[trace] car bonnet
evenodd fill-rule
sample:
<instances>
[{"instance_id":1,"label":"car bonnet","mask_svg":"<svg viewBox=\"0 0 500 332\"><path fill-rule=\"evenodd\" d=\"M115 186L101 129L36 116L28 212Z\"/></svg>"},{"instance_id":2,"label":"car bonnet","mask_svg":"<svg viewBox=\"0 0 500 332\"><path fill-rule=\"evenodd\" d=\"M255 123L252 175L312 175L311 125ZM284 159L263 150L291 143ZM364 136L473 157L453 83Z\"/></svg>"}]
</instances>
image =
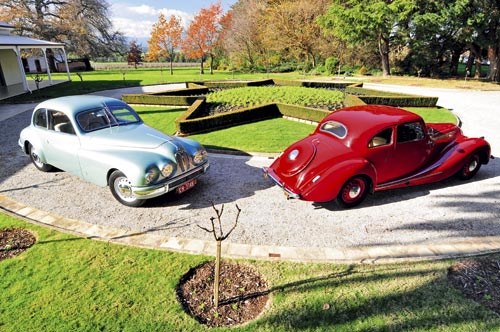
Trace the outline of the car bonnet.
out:
<instances>
[{"instance_id":1,"label":"car bonnet","mask_svg":"<svg viewBox=\"0 0 500 332\"><path fill-rule=\"evenodd\" d=\"M124 147L148 149L154 149L167 142L172 141L172 137L164 134L144 124L131 124L124 126L117 126L106 128L86 134L86 136L90 137L90 144L102 147Z\"/></svg>"}]
</instances>

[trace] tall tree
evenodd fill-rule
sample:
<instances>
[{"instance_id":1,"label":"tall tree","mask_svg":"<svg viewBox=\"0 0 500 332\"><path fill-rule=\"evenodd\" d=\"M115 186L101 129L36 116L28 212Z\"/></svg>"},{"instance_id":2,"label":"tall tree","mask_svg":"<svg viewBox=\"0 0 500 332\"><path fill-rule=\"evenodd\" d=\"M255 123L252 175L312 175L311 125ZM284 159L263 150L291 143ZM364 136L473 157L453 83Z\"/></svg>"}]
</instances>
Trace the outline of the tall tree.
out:
<instances>
[{"instance_id":1,"label":"tall tree","mask_svg":"<svg viewBox=\"0 0 500 332\"><path fill-rule=\"evenodd\" d=\"M109 5L106 1L96 0L65 0L61 1L49 0L1 0L0 5L0 19L14 25L19 34L52 41L64 42L68 51L83 57L105 56L117 52L123 54L127 51L125 39L121 33L113 30L108 10Z\"/></svg>"},{"instance_id":2,"label":"tall tree","mask_svg":"<svg viewBox=\"0 0 500 332\"><path fill-rule=\"evenodd\" d=\"M202 8L190 24L188 28L182 44L182 50L190 58L200 58L200 73L204 75L204 61L206 56L209 56L211 60L210 65L210 73L213 73L214 52L218 42L221 30L222 7L220 3L210 5L208 8Z\"/></svg>"},{"instance_id":3,"label":"tall tree","mask_svg":"<svg viewBox=\"0 0 500 332\"><path fill-rule=\"evenodd\" d=\"M318 17L324 14L328 5L331 0L274 0L269 2L265 16L265 35L268 42L268 46L277 49L286 49L300 60L304 58L308 62L314 67L316 67L321 45L326 42L321 28L317 21Z\"/></svg>"},{"instance_id":4,"label":"tall tree","mask_svg":"<svg viewBox=\"0 0 500 332\"><path fill-rule=\"evenodd\" d=\"M409 16L413 11L416 5L414 0L376 0L372 1L358 0L333 0L333 2L324 16L320 18L320 24L333 34L351 44L356 44L364 42L371 39L377 41L383 75L386 76L390 74L390 69L389 56L391 49L391 41L400 30L400 22L407 22Z\"/></svg>"},{"instance_id":5,"label":"tall tree","mask_svg":"<svg viewBox=\"0 0 500 332\"><path fill-rule=\"evenodd\" d=\"M239 0L232 6L231 13L231 23L227 28L222 40L224 48L229 54L233 62L242 67L253 69L265 61L267 50L263 42L263 36L264 24L263 19L266 8L266 0Z\"/></svg>"},{"instance_id":6,"label":"tall tree","mask_svg":"<svg viewBox=\"0 0 500 332\"><path fill-rule=\"evenodd\" d=\"M173 76L173 63L175 55L175 49L180 45L183 29L181 21L181 18L175 15L171 15L168 21L166 20L164 15L161 12L157 23L153 25L151 37L148 41L149 50L147 58L151 61L157 61L162 57L169 59L170 65L170 72Z\"/></svg>"}]
</instances>

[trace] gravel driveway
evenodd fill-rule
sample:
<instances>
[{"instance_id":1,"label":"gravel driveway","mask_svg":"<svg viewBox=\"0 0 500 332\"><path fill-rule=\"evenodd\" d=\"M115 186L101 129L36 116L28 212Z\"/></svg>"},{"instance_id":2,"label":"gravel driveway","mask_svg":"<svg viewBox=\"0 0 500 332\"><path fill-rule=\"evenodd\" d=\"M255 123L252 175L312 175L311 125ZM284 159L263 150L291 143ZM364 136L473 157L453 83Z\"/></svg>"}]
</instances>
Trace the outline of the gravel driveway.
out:
<instances>
[{"instance_id":1,"label":"gravel driveway","mask_svg":"<svg viewBox=\"0 0 500 332\"><path fill-rule=\"evenodd\" d=\"M262 177L261 167L269 165L272 160L262 157L239 157L210 154L211 170L201 178L198 186L180 196L169 194L150 201L142 208L126 208L112 198L108 188L100 188L62 172L42 173L35 169L17 146L19 131L29 123L30 112L25 112L0 122L0 193L31 206L65 216L101 225L118 227L133 231L145 231L155 234L212 240L211 235L198 228L197 224L207 227L214 213L209 202L226 205L223 220L229 228L235 217L235 202L242 210L238 226L227 241L237 243L265 245L349 248L359 246L376 246L384 244L419 244L500 235L500 159L491 160L472 181L464 182L452 179L436 184L379 193L369 197L358 209L340 210L333 204L318 204L293 200L287 201L279 188L273 186ZM493 147L493 154L500 156L500 117L494 107L500 105L500 92L463 91L411 88L410 92L440 96L440 106L452 108L464 122L463 128L467 135L485 135ZM388 87L395 92L399 87ZM371 84L369 88L380 88Z\"/></svg>"}]
</instances>

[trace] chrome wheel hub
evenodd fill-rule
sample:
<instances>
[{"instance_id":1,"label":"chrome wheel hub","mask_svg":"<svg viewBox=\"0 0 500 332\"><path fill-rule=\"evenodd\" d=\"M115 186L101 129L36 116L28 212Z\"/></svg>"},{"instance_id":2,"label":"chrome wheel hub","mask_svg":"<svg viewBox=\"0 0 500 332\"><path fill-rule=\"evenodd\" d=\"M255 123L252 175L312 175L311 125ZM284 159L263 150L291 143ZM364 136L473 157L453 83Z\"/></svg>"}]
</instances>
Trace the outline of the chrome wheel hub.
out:
<instances>
[{"instance_id":1,"label":"chrome wheel hub","mask_svg":"<svg viewBox=\"0 0 500 332\"><path fill-rule=\"evenodd\" d=\"M135 196L133 194L131 185L130 181L126 178L125 177L121 177L116 180L114 185L116 193L125 201L131 202L136 200Z\"/></svg>"},{"instance_id":2,"label":"chrome wheel hub","mask_svg":"<svg viewBox=\"0 0 500 332\"><path fill-rule=\"evenodd\" d=\"M476 161L475 159L471 161L468 167L468 172L472 172L476 169L478 164L477 159Z\"/></svg>"},{"instance_id":3,"label":"chrome wheel hub","mask_svg":"<svg viewBox=\"0 0 500 332\"><path fill-rule=\"evenodd\" d=\"M357 185L352 185L350 189L348 194L349 198L353 199L360 195L360 191L361 193L361 188L360 186L356 184Z\"/></svg>"}]
</instances>

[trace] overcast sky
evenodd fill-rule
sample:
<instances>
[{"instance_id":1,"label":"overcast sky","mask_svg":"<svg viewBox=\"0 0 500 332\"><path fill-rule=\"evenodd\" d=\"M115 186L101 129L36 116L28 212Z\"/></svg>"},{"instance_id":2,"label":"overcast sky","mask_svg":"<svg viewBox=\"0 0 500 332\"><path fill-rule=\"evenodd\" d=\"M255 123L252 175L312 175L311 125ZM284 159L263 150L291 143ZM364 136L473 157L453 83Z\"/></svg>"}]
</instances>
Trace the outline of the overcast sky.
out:
<instances>
[{"instance_id":1,"label":"overcast sky","mask_svg":"<svg viewBox=\"0 0 500 332\"><path fill-rule=\"evenodd\" d=\"M121 0L110 0L111 7L110 11L112 15L111 19L115 28L123 33L126 37L137 40L142 43L149 38L152 25L157 22L159 14L162 12L167 18L174 13L182 18L184 26L187 27L190 21L201 8L206 8L212 4L217 2L217 0L183 0L179 1L169 0L162 1L146 0L141 1ZM225 12L238 0L220 0Z\"/></svg>"}]
</instances>

